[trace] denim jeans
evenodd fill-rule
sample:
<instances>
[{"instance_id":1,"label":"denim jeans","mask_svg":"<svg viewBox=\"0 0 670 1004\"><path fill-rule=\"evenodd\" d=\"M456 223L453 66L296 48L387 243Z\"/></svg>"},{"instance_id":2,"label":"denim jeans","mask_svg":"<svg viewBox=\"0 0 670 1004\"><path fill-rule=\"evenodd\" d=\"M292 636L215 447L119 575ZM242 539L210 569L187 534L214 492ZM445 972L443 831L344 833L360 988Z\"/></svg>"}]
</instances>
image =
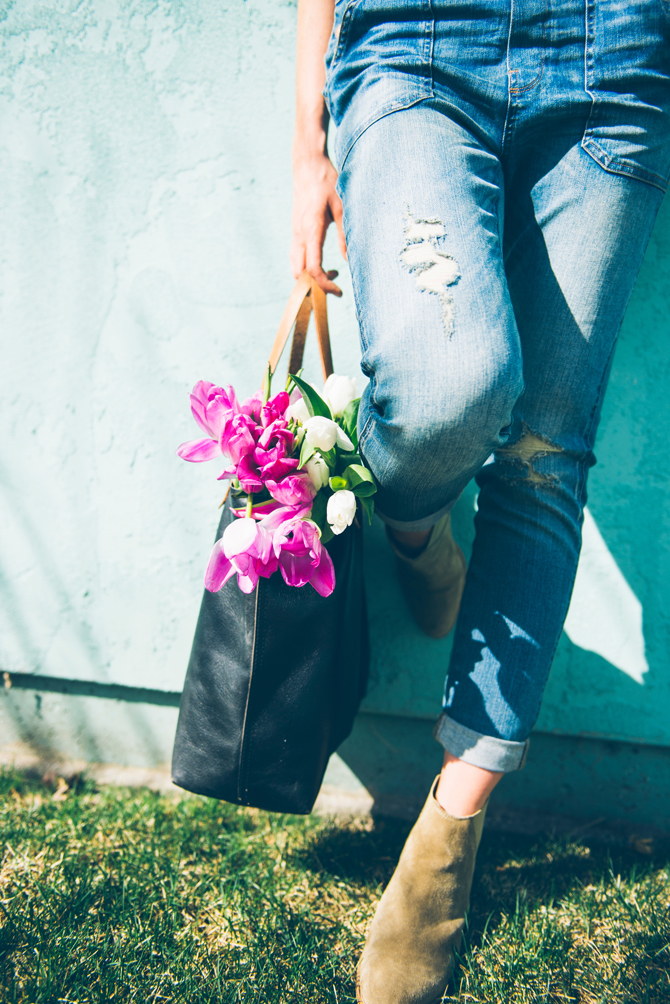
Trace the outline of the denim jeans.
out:
<instances>
[{"instance_id":1,"label":"denim jeans","mask_svg":"<svg viewBox=\"0 0 670 1004\"><path fill-rule=\"evenodd\" d=\"M670 172L670 4L662 0L338 0L327 60L326 98L336 126L335 154L360 331L363 371L369 378L359 417L361 452L379 482L378 511L392 529L427 530L450 508L473 476L480 487L475 542L456 631L437 736L450 753L480 767L503 772L521 766L570 600L579 555L587 476L616 338Z\"/></svg>"}]
</instances>

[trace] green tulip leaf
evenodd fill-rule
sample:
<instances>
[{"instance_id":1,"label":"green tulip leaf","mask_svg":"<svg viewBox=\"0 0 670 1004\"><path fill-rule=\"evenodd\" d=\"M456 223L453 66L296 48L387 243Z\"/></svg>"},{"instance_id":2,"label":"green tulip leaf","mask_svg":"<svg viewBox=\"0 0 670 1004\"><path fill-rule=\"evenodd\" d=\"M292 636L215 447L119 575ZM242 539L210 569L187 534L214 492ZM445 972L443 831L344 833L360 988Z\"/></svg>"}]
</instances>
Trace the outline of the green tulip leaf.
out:
<instances>
[{"instance_id":1,"label":"green tulip leaf","mask_svg":"<svg viewBox=\"0 0 670 1004\"><path fill-rule=\"evenodd\" d=\"M297 375L291 375L292 383L300 389L308 411L312 417L316 416L320 416L328 418L332 420L332 415L329 407L314 388L307 382Z\"/></svg>"},{"instance_id":2,"label":"green tulip leaf","mask_svg":"<svg viewBox=\"0 0 670 1004\"><path fill-rule=\"evenodd\" d=\"M360 403L360 397L349 403L343 412L342 421L342 426L356 448L358 446L357 425L358 414Z\"/></svg>"},{"instance_id":3,"label":"green tulip leaf","mask_svg":"<svg viewBox=\"0 0 670 1004\"><path fill-rule=\"evenodd\" d=\"M367 482L361 482L352 489L357 498L366 498L371 496L376 493L377 489L375 485Z\"/></svg>"},{"instance_id":4,"label":"green tulip leaf","mask_svg":"<svg viewBox=\"0 0 670 1004\"><path fill-rule=\"evenodd\" d=\"M313 456L316 451L314 447L309 445L305 436L302 442L300 456L299 469L303 468L304 464Z\"/></svg>"},{"instance_id":5,"label":"green tulip leaf","mask_svg":"<svg viewBox=\"0 0 670 1004\"><path fill-rule=\"evenodd\" d=\"M372 516L374 512L374 502L372 498L368 497L360 497L359 501L360 501L362 508L367 516L370 526L372 522Z\"/></svg>"},{"instance_id":6,"label":"green tulip leaf","mask_svg":"<svg viewBox=\"0 0 670 1004\"><path fill-rule=\"evenodd\" d=\"M331 470L335 469L337 461L337 452L336 447L331 448L333 449L327 451L321 450L318 451Z\"/></svg>"},{"instance_id":7,"label":"green tulip leaf","mask_svg":"<svg viewBox=\"0 0 670 1004\"><path fill-rule=\"evenodd\" d=\"M327 525L326 517L327 503L325 492L319 491L313 500L312 505L312 509L311 520L316 523L322 531Z\"/></svg>"},{"instance_id":8,"label":"green tulip leaf","mask_svg":"<svg viewBox=\"0 0 670 1004\"><path fill-rule=\"evenodd\" d=\"M334 538L334 534L329 524L325 523L322 531L321 542L322 544L326 544Z\"/></svg>"},{"instance_id":9,"label":"green tulip leaf","mask_svg":"<svg viewBox=\"0 0 670 1004\"><path fill-rule=\"evenodd\" d=\"M350 464L343 472L343 476L348 480L352 488L363 483L368 483L375 487L374 478L370 471L361 464Z\"/></svg>"}]
</instances>

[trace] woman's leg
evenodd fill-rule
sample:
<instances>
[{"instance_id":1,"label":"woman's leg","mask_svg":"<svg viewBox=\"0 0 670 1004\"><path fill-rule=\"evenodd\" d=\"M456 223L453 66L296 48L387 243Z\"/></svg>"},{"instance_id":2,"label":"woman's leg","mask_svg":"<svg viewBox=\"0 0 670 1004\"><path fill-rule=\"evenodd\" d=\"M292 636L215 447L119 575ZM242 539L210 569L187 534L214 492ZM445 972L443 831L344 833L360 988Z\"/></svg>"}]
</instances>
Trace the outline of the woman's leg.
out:
<instances>
[{"instance_id":1,"label":"woman's leg","mask_svg":"<svg viewBox=\"0 0 670 1004\"><path fill-rule=\"evenodd\" d=\"M506 281L502 253L502 173L498 159L468 131L428 103L380 119L357 140L340 174L349 255L360 322L364 370L371 380L362 401L359 419L361 451L379 481L378 508L387 524L399 534L425 533L447 514L467 482L493 452L508 440L513 408L523 388L519 339ZM360 966L359 998L367 1004L414 1000L417 986L427 986L430 997L445 984L451 950L460 936L488 794L501 775L449 757L435 798L433 790L406 846L394 878L378 909Z\"/></svg>"},{"instance_id":2,"label":"woman's leg","mask_svg":"<svg viewBox=\"0 0 670 1004\"><path fill-rule=\"evenodd\" d=\"M455 637L445 695L445 712L437 733L449 753L481 768L505 770L520 766L527 739L539 711L542 694L567 611L579 556L587 471L595 461L592 452L615 342L662 196L660 189L638 180L604 171L576 142L565 150L566 138L559 133L536 147L521 144L508 171L505 253L506 271L523 350L525 390L514 407L512 435L476 477L480 487L475 541Z\"/></svg>"},{"instance_id":3,"label":"woman's leg","mask_svg":"<svg viewBox=\"0 0 670 1004\"><path fill-rule=\"evenodd\" d=\"M405 113L406 127L386 120L384 142L403 147L402 130L422 126L411 153L434 164L438 153L426 151L427 136L440 150L439 136L448 136L447 166L434 210L423 201L416 224L443 228L437 246L414 253L437 265L443 252L459 262L460 279L448 286L447 312L453 327L438 340L419 295L446 307L415 271L410 314L403 313L408 288L400 281L407 244L400 245L400 268L386 260L391 277L393 310L387 310L388 273L378 265L390 242L395 201L377 174L375 233L361 242L353 225L350 249L364 336L364 361L372 380L365 406L363 450L382 486L382 511L394 528L421 531L452 504L473 464L479 464L480 498L475 546L453 652L439 737L447 750L443 772L414 830L376 915L361 963L361 999L365 1002L427 1000L445 983L448 946L457 935L466 906L484 801L504 772L520 767L567 608L579 552L586 477L616 336L663 193L642 181L606 172L575 142L560 141L519 149L518 166L508 164L505 271L500 272L484 169L493 157L464 139L466 177L450 169L458 127L433 121L433 109L425 107L420 115ZM518 396L519 377L509 360L520 359L518 337L522 345L526 391ZM471 205L466 194L470 181L483 205ZM417 358L426 359L423 385L415 370ZM501 375L515 372L512 395ZM482 298L463 279L472 272ZM512 422L505 411L512 396ZM400 154L389 157L394 171Z\"/></svg>"}]
</instances>

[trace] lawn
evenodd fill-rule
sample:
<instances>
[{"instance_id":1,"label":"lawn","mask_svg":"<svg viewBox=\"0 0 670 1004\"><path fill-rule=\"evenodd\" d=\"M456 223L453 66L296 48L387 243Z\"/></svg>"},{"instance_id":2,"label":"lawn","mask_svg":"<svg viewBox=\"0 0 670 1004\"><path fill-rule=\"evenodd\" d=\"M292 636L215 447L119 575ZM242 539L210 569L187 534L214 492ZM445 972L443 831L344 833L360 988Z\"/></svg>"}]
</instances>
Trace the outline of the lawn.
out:
<instances>
[{"instance_id":1,"label":"lawn","mask_svg":"<svg viewBox=\"0 0 670 1004\"><path fill-rule=\"evenodd\" d=\"M87 781L45 783L6 771L0 778L0 1001L15 1004L66 1004L176 1001L191 1004L353 1002L354 972L365 929L407 834L408 825L390 819L341 821L275 815L192 797L179 799L139 789L99 788ZM666 855L641 841L630 847L575 840L485 832L480 852L467 940L449 1002L517 1004L574 1001L580 1004L670 1004L670 869Z\"/></svg>"}]
</instances>

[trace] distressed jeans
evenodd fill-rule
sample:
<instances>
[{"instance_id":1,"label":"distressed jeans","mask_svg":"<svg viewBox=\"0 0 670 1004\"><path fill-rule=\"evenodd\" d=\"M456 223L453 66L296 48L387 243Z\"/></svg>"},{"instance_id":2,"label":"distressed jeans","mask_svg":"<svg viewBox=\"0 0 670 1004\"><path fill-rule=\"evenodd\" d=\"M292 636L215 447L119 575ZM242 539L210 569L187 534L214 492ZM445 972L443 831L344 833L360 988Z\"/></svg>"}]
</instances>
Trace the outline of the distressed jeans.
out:
<instances>
[{"instance_id":1,"label":"distressed jeans","mask_svg":"<svg viewBox=\"0 0 670 1004\"><path fill-rule=\"evenodd\" d=\"M464 761L498 772L520 767L568 608L579 555L587 476L616 338L670 172L670 6L662 0L338 0L327 60L326 98L336 126L335 155L362 346L362 369L369 379L359 414L361 452L379 482L378 510L391 529L426 530L450 509L473 476L480 487L474 547L456 630L437 735L447 750Z\"/></svg>"}]
</instances>

